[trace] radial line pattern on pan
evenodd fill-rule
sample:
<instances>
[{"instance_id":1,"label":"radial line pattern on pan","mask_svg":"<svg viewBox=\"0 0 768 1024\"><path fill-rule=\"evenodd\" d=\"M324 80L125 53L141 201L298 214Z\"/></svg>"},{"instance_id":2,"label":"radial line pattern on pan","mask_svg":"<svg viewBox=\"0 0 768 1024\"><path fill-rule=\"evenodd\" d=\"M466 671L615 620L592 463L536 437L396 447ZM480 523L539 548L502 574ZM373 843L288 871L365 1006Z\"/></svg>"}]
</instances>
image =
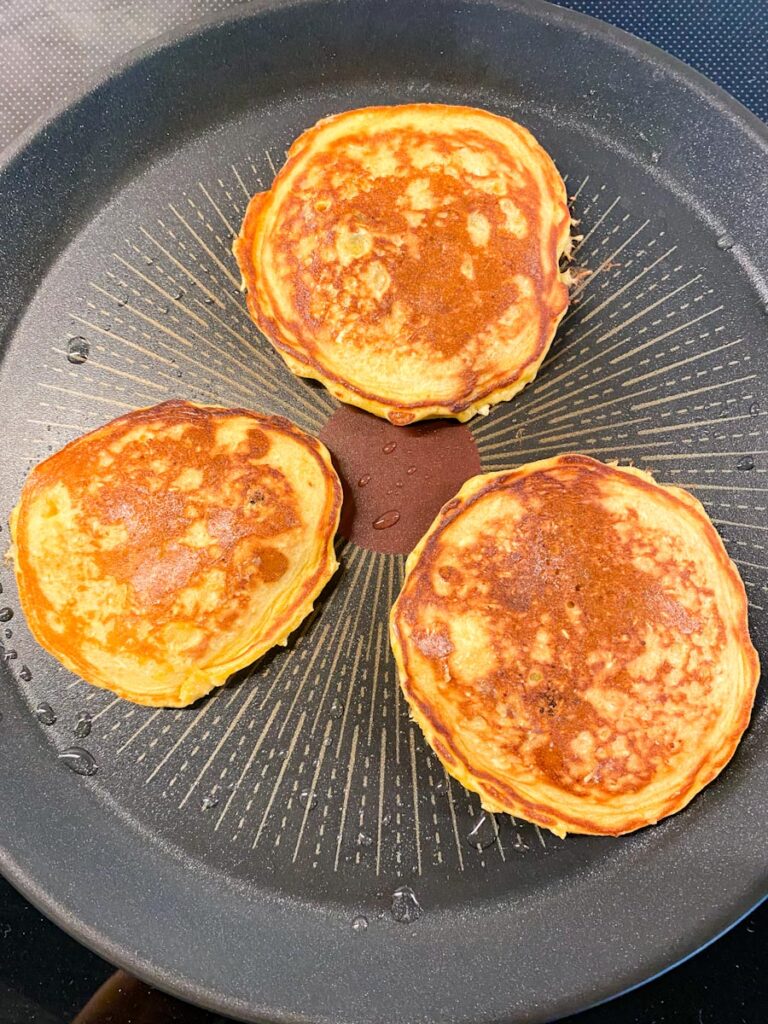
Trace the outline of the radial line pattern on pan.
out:
<instances>
[{"instance_id":1,"label":"radial line pattern on pan","mask_svg":"<svg viewBox=\"0 0 768 1024\"><path fill-rule=\"evenodd\" d=\"M493 850L473 851L465 840L480 807L433 763L402 704L387 638L386 616L404 572L404 558L340 544L341 575L286 650L264 659L239 682L213 695L199 708L176 713L125 706L99 691L80 687L78 698L114 720L104 738L118 769L134 772L181 816L193 814L229 844L246 836L282 869L327 866L399 878L434 868L449 875L472 865L504 864L527 844L543 855L561 844L500 815ZM571 290L575 301L537 381L517 399L470 425L485 467L490 470L571 449L638 458L699 493L709 507L727 509L718 525L742 532L768 527L743 521L767 507L738 504L738 493L762 494L767 488L722 483L740 457L766 455L765 446L742 451L733 432L766 415L742 389L756 379L741 338L724 336L712 290L695 267L688 274L678 246L647 219L636 221L604 186L588 193L586 177L574 192L589 195L582 211L577 258L593 271ZM195 198L183 193L150 228L142 226L91 291L104 302L71 309L73 323L89 338L93 355L84 366L68 370L60 342L50 346L55 360L44 369L38 411L27 419L32 428L50 428L45 438L30 437L32 459L54 438L61 443L101 420L110 408L118 412L175 392L214 403L254 405L290 417L315 433L338 406L328 394L293 378L256 335L246 315L229 254L230 237L249 197L247 163L225 169L216 183L196 182ZM218 815L200 816L199 798L210 788L222 801ZM746 581L752 593L763 588L764 563L737 557L759 579ZM729 544L759 552L761 544L729 535ZM297 794L306 780L307 804L301 807ZM711 460L717 460L717 481L700 479L712 473ZM334 700L343 706L339 719L330 711ZM740 432L745 444L762 431Z\"/></svg>"}]
</instances>

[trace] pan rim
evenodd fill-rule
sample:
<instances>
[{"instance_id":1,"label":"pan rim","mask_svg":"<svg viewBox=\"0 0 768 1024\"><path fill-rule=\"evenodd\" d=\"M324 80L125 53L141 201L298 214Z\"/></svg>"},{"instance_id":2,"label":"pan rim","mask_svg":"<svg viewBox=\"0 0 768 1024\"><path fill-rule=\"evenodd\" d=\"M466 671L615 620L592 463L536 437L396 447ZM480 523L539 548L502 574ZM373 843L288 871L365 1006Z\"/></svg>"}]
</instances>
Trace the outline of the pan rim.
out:
<instances>
[{"instance_id":1,"label":"pan rim","mask_svg":"<svg viewBox=\"0 0 768 1024\"><path fill-rule=\"evenodd\" d=\"M87 77L81 88L67 94L64 99L51 105L0 149L0 176L4 173L9 167L39 135L98 88L107 84L150 56L200 34L204 30L250 19L253 15L293 7L321 5L325 0L248 0L236 8L189 20L179 27L159 34L127 51L121 56L100 66L95 72ZM493 5L509 11L523 10L533 14L540 12L553 21L561 21L603 38L635 53L644 53L671 73L680 77L706 99L729 112L743 124L768 151L768 125L726 90L690 65L652 43L590 15L544 0L492 0ZM485 6L489 0L467 0L477 6Z\"/></svg>"},{"instance_id":2,"label":"pan rim","mask_svg":"<svg viewBox=\"0 0 768 1024\"><path fill-rule=\"evenodd\" d=\"M324 6L327 0L256 0L233 10L197 20L154 38L101 69L82 89L40 117L0 152L0 175L4 174L38 137L95 90L120 77L145 59L186 41L209 29L221 27L286 8ZM182 977L170 977L124 948L116 947L104 932L78 918L68 917L65 906L39 888L31 874L10 851L5 838L0 846L0 865L4 874L30 901L80 942L152 984L211 1009L236 1015L247 1014L251 1020L257 1011L226 999L212 998L197 990L194 983ZM768 153L768 127L734 98L696 71L658 48L614 27L586 15L533 0L494 0L494 7L560 22L571 29L602 38L609 43L646 57L683 81L723 113L737 120ZM591 1005L608 1000L661 974L687 959L718 938L751 912L764 898L768 880L758 885L754 883L744 893L740 905L732 910L741 916L725 924L711 922L704 939L696 939L688 950L671 964L635 968L633 978L627 976L620 991L615 991L615 984L605 982L602 993ZM564 1014L587 1008L585 1002L573 996L569 999L552 1000L546 1017L536 1016L530 1020L552 1019L550 1013ZM272 1019L288 1020L309 1019L283 1015ZM475 6L487 6L487 0L470 0Z\"/></svg>"}]
</instances>

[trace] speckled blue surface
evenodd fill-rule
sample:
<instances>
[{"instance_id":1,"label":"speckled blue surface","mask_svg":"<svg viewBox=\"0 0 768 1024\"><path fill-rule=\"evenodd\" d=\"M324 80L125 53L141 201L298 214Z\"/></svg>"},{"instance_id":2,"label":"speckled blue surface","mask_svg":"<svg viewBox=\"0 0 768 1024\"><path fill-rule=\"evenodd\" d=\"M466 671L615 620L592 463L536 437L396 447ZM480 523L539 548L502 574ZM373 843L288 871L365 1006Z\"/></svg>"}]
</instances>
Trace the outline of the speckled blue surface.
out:
<instances>
[{"instance_id":1,"label":"speckled blue surface","mask_svg":"<svg viewBox=\"0 0 768 1024\"><path fill-rule=\"evenodd\" d=\"M562 0L559 4L608 22L658 46L690 65L720 85L763 120L768 120L768 3L762 0L629 0Z\"/></svg>"}]
</instances>

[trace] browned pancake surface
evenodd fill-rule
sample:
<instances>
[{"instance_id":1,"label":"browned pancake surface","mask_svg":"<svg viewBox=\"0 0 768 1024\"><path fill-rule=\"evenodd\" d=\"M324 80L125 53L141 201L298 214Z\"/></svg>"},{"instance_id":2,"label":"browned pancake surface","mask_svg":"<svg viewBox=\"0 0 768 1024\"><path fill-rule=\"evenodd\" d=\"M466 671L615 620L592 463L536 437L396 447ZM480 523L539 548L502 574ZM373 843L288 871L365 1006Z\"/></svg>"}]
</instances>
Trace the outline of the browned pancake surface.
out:
<instances>
[{"instance_id":1,"label":"browned pancake surface","mask_svg":"<svg viewBox=\"0 0 768 1024\"><path fill-rule=\"evenodd\" d=\"M485 807L516 813L555 830L619 834L653 822L683 806L729 759L748 720L760 668L747 632L744 587L700 505L682 490L661 488L645 475L604 465L580 456L564 456L507 473L475 478L445 510L409 563L409 574L393 614L393 638L404 690L431 743L452 773L482 795Z\"/></svg>"},{"instance_id":2,"label":"browned pancake surface","mask_svg":"<svg viewBox=\"0 0 768 1024\"><path fill-rule=\"evenodd\" d=\"M340 398L402 424L438 413L467 419L482 407L513 394L535 375L567 303L567 290L557 264L567 245L570 221L562 181L548 156L522 126L483 111L436 104L355 110L323 121L298 138L270 191L253 198L234 249L247 287L249 312L296 373L322 380Z\"/></svg>"},{"instance_id":3,"label":"browned pancake surface","mask_svg":"<svg viewBox=\"0 0 768 1024\"><path fill-rule=\"evenodd\" d=\"M142 703L183 705L195 699L286 636L311 607L313 599L336 565L331 546L340 508L340 488L323 445L284 419L176 401L131 413L71 443L31 471L12 521L17 574L23 607L36 638L61 661L88 680Z\"/></svg>"}]
</instances>

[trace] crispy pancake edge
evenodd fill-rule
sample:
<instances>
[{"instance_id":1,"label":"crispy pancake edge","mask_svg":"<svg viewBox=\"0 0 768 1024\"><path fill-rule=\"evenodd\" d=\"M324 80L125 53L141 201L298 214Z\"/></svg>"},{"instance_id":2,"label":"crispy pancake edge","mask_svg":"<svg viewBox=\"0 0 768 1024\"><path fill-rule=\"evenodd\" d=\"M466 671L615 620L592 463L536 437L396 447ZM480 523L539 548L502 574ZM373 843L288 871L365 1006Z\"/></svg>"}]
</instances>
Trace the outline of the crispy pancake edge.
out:
<instances>
[{"instance_id":1,"label":"crispy pancake edge","mask_svg":"<svg viewBox=\"0 0 768 1024\"><path fill-rule=\"evenodd\" d=\"M401 108L433 110L441 107L510 122L546 162L554 190L561 191L562 214L559 223L553 226L553 241L556 249L555 268L556 281L562 288L562 309L552 309L549 330L542 333L537 350L528 362L516 368L513 378L450 404L432 403L396 403L357 387L338 375L333 374L319 361L310 357L299 358L294 347L284 340L278 324L264 313L257 299L259 274L252 260L253 246L268 212L271 189L254 195L249 202L239 236L233 242L232 250L241 273L241 286L251 318L296 376L318 380L340 401L356 406L398 425L406 425L426 418L449 417L465 422L497 403L511 399L534 379L551 345L560 322L568 308L568 277L556 270L560 259L571 252L571 217L564 184L550 156L524 126L480 108L439 104L402 104ZM387 106L375 106L344 112L322 119L297 138L287 152L286 159L275 180L288 173L316 134L331 122L351 114L392 110Z\"/></svg>"},{"instance_id":2,"label":"crispy pancake edge","mask_svg":"<svg viewBox=\"0 0 768 1024\"><path fill-rule=\"evenodd\" d=\"M20 602L29 628L37 643L68 669L90 684L107 690L134 703L154 707L185 707L225 683L232 674L253 663L275 646L285 646L290 635L312 611L314 602L338 568L334 544L341 509L342 495L341 486L327 450L320 441L283 417L260 414L242 407L224 407L171 399L156 406L146 407L117 418L74 439L57 452L33 467L24 482L18 502L9 517L12 544L9 553L13 561ZM91 670L70 653L62 651L48 640L46 623L41 622L24 580L25 572L34 573L18 543L19 525L26 503L36 487L35 473L51 459L85 442L91 442L108 428L126 423L136 424L144 416L154 416L167 406L170 412L181 407L208 410L223 416L245 416L255 419L259 424L288 434L309 449L321 465L324 477L329 483L329 498L327 510L328 537L318 552L318 561L312 573L270 624L269 631L256 642L247 643L241 655L219 665L215 664L191 670L184 686L175 697L159 697L110 685L91 677Z\"/></svg>"},{"instance_id":3,"label":"crispy pancake edge","mask_svg":"<svg viewBox=\"0 0 768 1024\"><path fill-rule=\"evenodd\" d=\"M693 495L681 488L658 484L649 473L634 468L606 464L580 454L564 454L508 470L475 476L465 483L456 496L444 506L427 532L407 559L403 585L390 613L390 640L398 671L399 681L412 715L446 770L466 788L480 796L482 806L486 811L516 815L564 837L569 833L618 836L643 828L681 810L718 775L731 759L749 723L760 674L759 657L749 634L747 597L743 582L703 506ZM560 465L582 463L602 474L617 472L633 477L642 486L664 494L674 503L679 502L695 514L723 573L733 585L741 603L738 627L738 642L747 687L735 727L724 738L718 753L706 761L701 769L683 781L678 791L661 806L652 820L646 817L626 818L618 828L606 829L588 818L563 815L547 803L532 801L510 784L488 772L473 769L452 737L451 732L435 715L428 701L421 696L410 676L406 646L402 641L398 620L400 605L405 603L408 579L425 553L429 555L432 540L475 499L507 481Z\"/></svg>"}]
</instances>

